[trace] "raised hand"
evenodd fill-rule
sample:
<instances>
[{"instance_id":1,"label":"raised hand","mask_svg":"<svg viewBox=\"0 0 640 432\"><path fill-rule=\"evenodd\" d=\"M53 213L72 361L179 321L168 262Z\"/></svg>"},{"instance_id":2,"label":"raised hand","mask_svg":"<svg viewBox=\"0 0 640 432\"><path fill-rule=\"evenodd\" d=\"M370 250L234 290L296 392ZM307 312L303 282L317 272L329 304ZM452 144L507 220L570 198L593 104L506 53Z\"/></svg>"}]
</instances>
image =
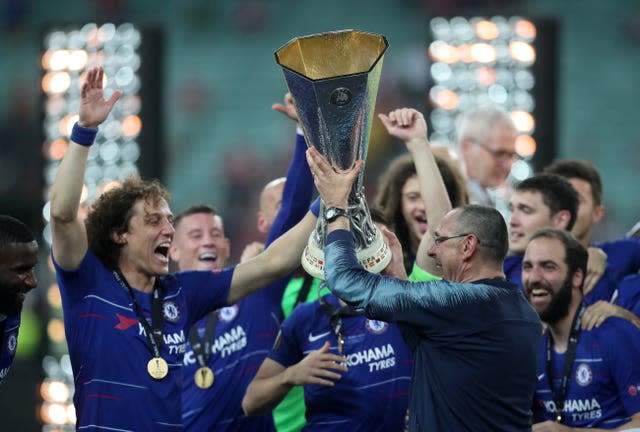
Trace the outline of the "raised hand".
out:
<instances>
[{"instance_id":1,"label":"raised hand","mask_svg":"<svg viewBox=\"0 0 640 432\"><path fill-rule=\"evenodd\" d=\"M408 278L406 270L404 266L404 261L402 247L396 235L385 227L381 227L381 230L392 253L392 259L386 268L381 272L385 275L391 276L403 280L407 280Z\"/></svg>"},{"instance_id":2,"label":"raised hand","mask_svg":"<svg viewBox=\"0 0 640 432\"><path fill-rule=\"evenodd\" d=\"M411 108L402 108L391 111L388 116L384 114L377 115L387 130L389 134L402 140L409 146L415 142L425 143L427 139L427 125L421 112Z\"/></svg>"},{"instance_id":3,"label":"raised hand","mask_svg":"<svg viewBox=\"0 0 640 432\"><path fill-rule=\"evenodd\" d=\"M295 104L293 97L290 92L287 92L284 97L284 104L274 103L271 108L274 110L282 113L294 121L298 123L299 119L296 111Z\"/></svg>"},{"instance_id":4,"label":"raised hand","mask_svg":"<svg viewBox=\"0 0 640 432\"><path fill-rule=\"evenodd\" d=\"M245 247L240 257L240 261L241 263L253 258L264 250L264 243L254 241L247 245Z\"/></svg>"},{"instance_id":5,"label":"raised hand","mask_svg":"<svg viewBox=\"0 0 640 432\"><path fill-rule=\"evenodd\" d=\"M312 352L306 356L303 360L287 369L288 375L287 382L293 385L299 385L314 384L328 386L335 386L334 382L341 378L341 373L347 372L346 361L346 357L330 353L330 344L327 340L320 349Z\"/></svg>"},{"instance_id":6,"label":"raised hand","mask_svg":"<svg viewBox=\"0 0 640 432\"><path fill-rule=\"evenodd\" d=\"M78 124L83 127L95 128L105 120L111 111L115 103L121 96L121 91L115 91L108 100L104 99L103 81L104 71L102 67L96 67L91 69L87 72L86 79L81 90L81 99L79 111L79 119Z\"/></svg>"}]
</instances>

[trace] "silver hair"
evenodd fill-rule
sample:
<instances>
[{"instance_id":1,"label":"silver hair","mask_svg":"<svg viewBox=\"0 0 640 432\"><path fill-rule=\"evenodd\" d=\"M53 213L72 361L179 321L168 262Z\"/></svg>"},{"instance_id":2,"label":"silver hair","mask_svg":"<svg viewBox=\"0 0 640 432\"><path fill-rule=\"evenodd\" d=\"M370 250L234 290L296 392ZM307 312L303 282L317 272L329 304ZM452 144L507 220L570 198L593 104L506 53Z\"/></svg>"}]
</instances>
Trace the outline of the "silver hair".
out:
<instances>
[{"instance_id":1,"label":"silver hair","mask_svg":"<svg viewBox=\"0 0 640 432\"><path fill-rule=\"evenodd\" d=\"M489 138L492 129L496 123L501 123L516 132L516 128L508 112L496 106L485 106L460 114L457 119L456 126L457 144L461 143L464 138L472 138L478 140L483 141Z\"/></svg>"}]
</instances>

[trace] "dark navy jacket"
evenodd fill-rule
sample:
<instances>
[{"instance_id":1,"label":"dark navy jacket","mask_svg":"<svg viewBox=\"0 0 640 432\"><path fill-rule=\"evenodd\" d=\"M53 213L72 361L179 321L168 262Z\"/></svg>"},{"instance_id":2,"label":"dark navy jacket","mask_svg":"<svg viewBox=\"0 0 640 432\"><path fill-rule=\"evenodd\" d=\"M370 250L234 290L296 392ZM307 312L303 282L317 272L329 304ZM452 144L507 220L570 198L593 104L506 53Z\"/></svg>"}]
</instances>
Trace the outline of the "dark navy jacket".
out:
<instances>
[{"instance_id":1,"label":"dark navy jacket","mask_svg":"<svg viewBox=\"0 0 640 432\"><path fill-rule=\"evenodd\" d=\"M530 431L532 399L536 382L536 373L542 329L538 316L520 290L514 284L495 279L464 283L441 281L414 283L369 273L359 265L355 255L353 239L348 231L338 230L329 235L325 252L327 281L334 294L356 307L363 307L368 318L397 323L405 328L404 336L414 355L414 366L409 407L411 431Z\"/></svg>"}]
</instances>

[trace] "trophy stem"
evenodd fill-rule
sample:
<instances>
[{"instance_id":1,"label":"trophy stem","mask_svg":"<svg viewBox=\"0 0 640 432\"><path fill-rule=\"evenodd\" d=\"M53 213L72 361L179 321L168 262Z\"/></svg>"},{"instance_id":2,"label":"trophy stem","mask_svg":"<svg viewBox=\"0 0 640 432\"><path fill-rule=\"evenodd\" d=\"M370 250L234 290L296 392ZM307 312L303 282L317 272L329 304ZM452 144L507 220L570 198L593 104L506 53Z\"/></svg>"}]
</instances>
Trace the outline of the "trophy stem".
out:
<instances>
[{"instance_id":1,"label":"trophy stem","mask_svg":"<svg viewBox=\"0 0 640 432\"><path fill-rule=\"evenodd\" d=\"M391 252L382 235L372 221L364 195L357 193L355 202L349 205L348 211L351 230L355 240L357 258L361 265L367 270L374 273L379 273L388 265L392 257ZM312 276L324 280L324 247L326 243L327 231L327 222L323 217L319 217L316 225L316 229L311 233L308 244L303 253L301 261L303 268ZM325 204L321 202L320 215L324 214Z\"/></svg>"}]
</instances>

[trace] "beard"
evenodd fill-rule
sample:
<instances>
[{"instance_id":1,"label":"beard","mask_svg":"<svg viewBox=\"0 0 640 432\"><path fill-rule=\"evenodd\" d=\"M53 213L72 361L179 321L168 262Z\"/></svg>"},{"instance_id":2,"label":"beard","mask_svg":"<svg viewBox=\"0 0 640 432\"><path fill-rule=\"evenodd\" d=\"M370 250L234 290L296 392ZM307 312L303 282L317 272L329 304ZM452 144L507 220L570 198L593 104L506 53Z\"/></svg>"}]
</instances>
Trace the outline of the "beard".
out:
<instances>
[{"instance_id":1,"label":"beard","mask_svg":"<svg viewBox=\"0 0 640 432\"><path fill-rule=\"evenodd\" d=\"M567 276L561 289L556 293L552 295L552 298L547 308L540 312L539 311L539 316L542 321L550 325L553 325L568 315L570 305L572 298L572 288L570 279Z\"/></svg>"}]
</instances>

